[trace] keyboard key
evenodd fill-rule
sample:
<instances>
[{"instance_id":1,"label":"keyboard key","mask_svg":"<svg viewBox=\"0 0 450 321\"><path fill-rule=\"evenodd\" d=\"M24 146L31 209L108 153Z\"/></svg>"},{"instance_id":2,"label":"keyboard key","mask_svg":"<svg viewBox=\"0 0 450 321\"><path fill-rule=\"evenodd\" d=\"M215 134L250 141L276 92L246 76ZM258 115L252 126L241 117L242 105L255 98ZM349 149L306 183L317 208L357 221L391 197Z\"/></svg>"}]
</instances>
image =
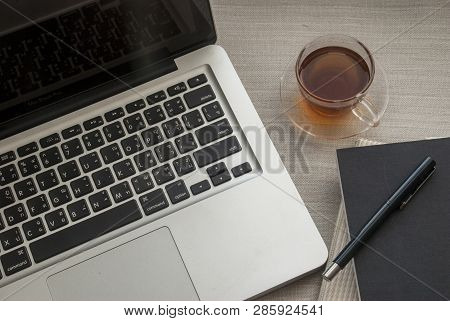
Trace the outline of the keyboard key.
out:
<instances>
[{"instance_id":1,"label":"keyboard key","mask_svg":"<svg viewBox=\"0 0 450 321\"><path fill-rule=\"evenodd\" d=\"M58 232L45 237L30 244L30 249L35 261L39 263L68 250L120 228L142 218L142 215L136 201L132 200L112 208L105 212L71 226Z\"/></svg>"},{"instance_id":2,"label":"keyboard key","mask_svg":"<svg viewBox=\"0 0 450 321\"><path fill-rule=\"evenodd\" d=\"M152 173L154 177L157 184L160 185L172 180L176 177L175 176L172 170L168 164L161 166L152 170Z\"/></svg>"},{"instance_id":3,"label":"keyboard key","mask_svg":"<svg viewBox=\"0 0 450 321\"><path fill-rule=\"evenodd\" d=\"M212 166L207 169L207 172L210 177L212 181L214 186L217 186L230 180L231 180L231 177L229 172L225 164L226 163L221 162Z\"/></svg>"},{"instance_id":4,"label":"keyboard key","mask_svg":"<svg viewBox=\"0 0 450 321\"><path fill-rule=\"evenodd\" d=\"M104 145L105 143L101 134L99 130L95 130L95 131L90 132L82 136L82 139L86 148L87 151L92 150Z\"/></svg>"},{"instance_id":5,"label":"keyboard key","mask_svg":"<svg viewBox=\"0 0 450 321\"><path fill-rule=\"evenodd\" d=\"M220 162L220 163L214 165L208 168L207 167L207 172L210 177L211 178L215 176L224 172L225 171L227 171L227 168L224 162Z\"/></svg>"},{"instance_id":6,"label":"keyboard key","mask_svg":"<svg viewBox=\"0 0 450 321\"><path fill-rule=\"evenodd\" d=\"M158 127L154 127L142 132L142 137L147 147L150 147L162 142L164 139L161 132Z\"/></svg>"},{"instance_id":7,"label":"keyboard key","mask_svg":"<svg viewBox=\"0 0 450 321\"><path fill-rule=\"evenodd\" d=\"M165 110L166 108L167 114L171 117L177 115L184 112L186 109L182 100L180 97L176 97L178 98L175 98L165 102L164 104Z\"/></svg>"},{"instance_id":8,"label":"keyboard key","mask_svg":"<svg viewBox=\"0 0 450 321\"><path fill-rule=\"evenodd\" d=\"M101 189L114 183L114 177L110 169L108 168L104 168L92 174L92 178L97 189Z\"/></svg>"},{"instance_id":9,"label":"keyboard key","mask_svg":"<svg viewBox=\"0 0 450 321\"><path fill-rule=\"evenodd\" d=\"M148 103L148 104L152 105L162 101L166 99L167 97L164 91L160 91L156 93L154 93L150 95L146 98Z\"/></svg>"},{"instance_id":10,"label":"keyboard key","mask_svg":"<svg viewBox=\"0 0 450 321\"><path fill-rule=\"evenodd\" d=\"M190 88L193 88L198 86L207 82L207 77L204 75L206 74L201 74L192 78L191 78L187 81Z\"/></svg>"},{"instance_id":11,"label":"keyboard key","mask_svg":"<svg viewBox=\"0 0 450 321\"><path fill-rule=\"evenodd\" d=\"M215 99L216 97L210 85L206 85L188 93L184 94L184 98L189 108L194 108L200 105Z\"/></svg>"},{"instance_id":12,"label":"keyboard key","mask_svg":"<svg viewBox=\"0 0 450 321\"><path fill-rule=\"evenodd\" d=\"M175 169L178 174L178 176L182 176L187 174L195 170L195 166L191 157L192 156L187 155L173 161L173 165Z\"/></svg>"},{"instance_id":13,"label":"keyboard key","mask_svg":"<svg viewBox=\"0 0 450 321\"><path fill-rule=\"evenodd\" d=\"M36 142L32 142L30 143L25 145L18 148L17 151L18 155L21 157L23 157L31 154L37 151L38 151L38 146Z\"/></svg>"},{"instance_id":14,"label":"keyboard key","mask_svg":"<svg viewBox=\"0 0 450 321\"><path fill-rule=\"evenodd\" d=\"M223 162L212 166L207 169L207 172L214 186L217 186L231 180L231 176L225 164Z\"/></svg>"},{"instance_id":15,"label":"keyboard key","mask_svg":"<svg viewBox=\"0 0 450 321\"><path fill-rule=\"evenodd\" d=\"M179 180L170 184L169 184L165 187L168 195L172 203L172 204L176 204L180 202L189 198L190 196L185 184L183 180Z\"/></svg>"},{"instance_id":16,"label":"keyboard key","mask_svg":"<svg viewBox=\"0 0 450 321\"><path fill-rule=\"evenodd\" d=\"M150 174L146 172L142 174L131 179L135 192L138 194L142 193L151 189L154 187Z\"/></svg>"},{"instance_id":17,"label":"keyboard key","mask_svg":"<svg viewBox=\"0 0 450 321\"><path fill-rule=\"evenodd\" d=\"M68 160L75 157L80 155L84 153L83 148L79 139L77 138L76 138L72 140L67 142L66 142L61 145L61 148L66 159Z\"/></svg>"},{"instance_id":18,"label":"keyboard key","mask_svg":"<svg viewBox=\"0 0 450 321\"><path fill-rule=\"evenodd\" d=\"M128 113L132 114L133 113L141 109L145 108L146 104L145 104L144 100L141 99L134 102L127 104L125 107Z\"/></svg>"},{"instance_id":19,"label":"keyboard key","mask_svg":"<svg viewBox=\"0 0 450 321\"><path fill-rule=\"evenodd\" d=\"M0 155L0 166L2 166L6 164L15 160L16 158L15 153L12 151L10 151Z\"/></svg>"},{"instance_id":20,"label":"keyboard key","mask_svg":"<svg viewBox=\"0 0 450 321\"><path fill-rule=\"evenodd\" d=\"M252 169L251 165L247 162L232 168L231 170L233 174L234 177L239 177L243 175L252 171Z\"/></svg>"},{"instance_id":21,"label":"keyboard key","mask_svg":"<svg viewBox=\"0 0 450 321\"><path fill-rule=\"evenodd\" d=\"M47 148L56 144L60 142L61 140L60 135L57 133L53 133L55 134L50 135L39 140L39 142L42 148Z\"/></svg>"},{"instance_id":22,"label":"keyboard key","mask_svg":"<svg viewBox=\"0 0 450 321\"><path fill-rule=\"evenodd\" d=\"M216 140L226 136L230 135L233 131L227 119L223 119L211 124L203 127L199 129L195 132L198 140L201 145L205 145Z\"/></svg>"},{"instance_id":23,"label":"keyboard key","mask_svg":"<svg viewBox=\"0 0 450 321\"><path fill-rule=\"evenodd\" d=\"M0 168L0 186L3 186L11 183L19 179L19 176L17 172L16 168L14 164L11 164L4 167Z\"/></svg>"},{"instance_id":24,"label":"keyboard key","mask_svg":"<svg viewBox=\"0 0 450 321\"><path fill-rule=\"evenodd\" d=\"M117 143L104 147L100 151L105 164L109 164L121 159L123 156L121 151Z\"/></svg>"},{"instance_id":25,"label":"keyboard key","mask_svg":"<svg viewBox=\"0 0 450 321\"><path fill-rule=\"evenodd\" d=\"M79 161L81 165L81 167L84 173L87 173L97 169L101 167L101 162L97 152L93 152L88 154L81 157L80 157Z\"/></svg>"},{"instance_id":26,"label":"keyboard key","mask_svg":"<svg viewBox=\"0 0 450 321\"><path fill-rule=\"evenodd\" d=\"M56 172L52 169L45 172L41 173L36 176L36 180L41 191L44 191L53 187L58 186L59 182Z\"/></svg>"},{"instance_id":27,"label":"keyboard key","mask_svg":"<svg viewBox=\"0 0 450 321\"><path fill-rule=\"evenodd\" d=\"M90 215L90 211L88 207L87 202L84 200L80 200L76 202L68 205L67 208L68 213L70 218L73 222L75 222L81 219Z\"/></svg>"},{"instance_id":28,"label":"keyboard key","mask_svg":"<svg viewBox=\"0 0 450 321\"><path fill-rule=\"evenodd\" d=\"M197 195L206 191L210 189L211 187L211 186L208 180L204 180L191 186L190 188L193 195Z\"/></svg>"},{"instance_id":29,"label":"keyboard key","mask_svg":"<svg viewBox=\"0 0 450 321\"><path fill-rule=\"evenodd\" d=\"M124 119L124 124L126 129L129 134L134 133L143 129L146 127L145 123L140 114L135 114L133 115L128 117Z\"/></svg>"},{"instance_id":30,"label":"keyboard key","mask_svg":"<svg viewBox=\"0 0 450 321\"><path fill-rule=\"evenodd\" d=\"M62 227L68 224L68 221L63 209L59 209L57 210L52 212L45 215L45 219L47 223L47 225L50 231L53 231ZM55 245L56 244L52 245L55 246Z\"/></svg>"},{"instance_id":31,"label":"keyboard key","mask_svg":"<svg viewBox=\"0 0 450 321\"><path fill-rule=\"evenodd\" d=\"M57 207L67 203L71 201L72 199L68 187L64 185L52 190L50 190L48 194L51 201L54 207Z\"/></svg>"},{"instance_id":32,"label":"keyboard key","mask_svg":"<svg viewBox=\"0 0 450 321\"><path fill-rule=\"evenodd\" d=\"M203 107L202 108L203 113L207 121L212 121L223 116L224 114L219 102L216 101Z\"/></svg>"},{"instance_id":33,"label":"keyboard key","mask_svg":"<svg viewBox=\"0 0 450 321\"><path fill-rule=\"evenodd\" d=\"M13 204L15 200L11 189L10 187L5 187L7 188L0 189L0 208L6 207L7 206Z\"/></svg>"},{"instance_id":34,"label":"keyboard key","mask_svg":"<svg viewBox=\"0 0 450 321\"><path fill-rule=\"evenodd\" d=\"M4 250L7 251L23 243L23 241L19 228L16 227L11 229L4 232L0 233L0 243L1 243Z\"/></svg>"},{"instance_id":35,"label":"keyboard key","mask_svg":"<svg viewBox=\"0 0 450 321\"><path fill-rule=\"evenodd\" d=\"M175 139L176 146L177 144L178 149L181 154L186 153L195 149L198 147L193 135L190 133Z\"/></svg>"},{"instance_id":36,"label":"keyboard key","mask_svg":"<svg viewBox=\"0 0 450 321\"><path fill-rule=\"evenodd\" d=\"M89 177L85 176L83 177L78 179L71 182L70 185L75 198L78 198L86 195L92 192L93 188L91 183Z\"/></svg>"},{"instance_id":37,"label":"keyboard key","mask_svg":"<svg viewBox=\"0 0 450 321\"><path fill-rule=\"evenodd\" d=\"M158 105L150 108L144 111L144 115L147 120L147 121L150 126L158 123L166 119L166 117L160 105Z\"/></svg>"},{"instance_id":38,"label":"keyboard key","mask_svg":"<svg viewBox=\"0 0 450 321\"><path fill-rule=\"evenodd\" d=\"M75 161L71 161L66 163L59 166L58 167L58 171L60 175L63 182L65 182L75 178L81 175L79 168L76 162Z\"/></svg>"},{"instance_id":39,"label":"keyboard key","mask_svg":"<svg viewBox=\"0 0 450 321\"><path fill-rule=\"evenodd\" d=\"M28 210L32 217L43 213L49 210L50 208L47 198L44 194L37 196L26 201L28 209Z\"/></svg>"},{"instance_id":40,"label":"keyboard key","mask_svg":"<svg viewBox=\"0 0 450 321\"><path fill-rule=\"evenodd\" d=\"M94 212L97 212L102 210L112 205L112 203L108 194L106 190L104 190L92 195L89 197L89 201Z\"/></svg>"},{"instance_id":41,"label":"keyboard key","mask_svg":"<svg viewBox=\"0 0 450 321\"><path fill-rule=\"evenodd\" d=\"M124 201L132 197L133 196L129 183L126 181L123 182L118 184L112 187L111 187L110 191L112 195L115 202L115 203L119 203Z\"/></svg>"},{"instance_id":42,"label":"keyboard key","mask_svg":"<svg viewBox=\"0 0 450 321\"><path fill-rule=\"evenodd\" d=\"M169 95L170 96L174 96L179 94L187 90L186 84L183 82L181 82L179 83L168 88L167 87L167 91Z\"/></svg>"},{"instance_id":43,"label":"keyboard key","mask_svg":"<svg viewBox=\"0 0 450 321\"><path fill-rule=\"evenodd\" d=\"M0 216L0 231L4 229L5 228L5 224L4 224L2 219Z\"/></svg>"},{"instance_id":44,"label":"keyboard key","mask_svg":"<svg viewBox=\"0 0 450 321\"><path fill-rule=\"evenodd\" d=\"M36 238L45 234L46 232L45 227L41 218L37 218L35 219L30 221L23 224L22 227L25 236L28 241L32 240Z\"/></svg>"},{"instance_id":45,"label":"keyboard key","mask_svg":"<svg viewBox=\"0 0 450 321\"><path fill-rule=\"evenodd\" d=\"M29 197L37 193L37 190L33 181L31 178L29 178L14 184L14 188L17 196L19 200L21 200Z\"/></svg>"},{"instance_id":46,"label":"keyboard key","mask_svg":"<svg viewBox=\"0 0 450 321\"><path fill-rule=\"evenodd\" d=\"M57 147L53 147L40 153L40 157L43 164L45 168L48 168L57 164L61 163L63 160L58 148Z\"/></svg>"},{"instance_id":47,"label":"keyboard key","mask_svg":"<svg viewBox=\"0 0 450 321\"><path fill-rule=\"evenodd\" d=\"M145 214L147 216L155 213L169 206L169 203L162 189L158 189L154 191L153 191L142 196L139 199Z\"/></svg>"},{"instance_id":48,"label":"keyboard key","mask_svg":"<svg viewBox=\"0 0 450 321\"><path fill-rule=\"evenodd\" d=\"M123 128L120 122L116 122L114 123L113 123L103 127L103 131L108 142L111 142L121 138L125 136L125 133Z\"/></svg>"},{"instance_id":49,"label":"keyboard key","mask_svg":"<svg viewBox=\"0 0 450 321\"><path fill-rule=\"evenodd\" d=\"M121 141L121 144L124 151L127 156L130 155L134 154L143 149L144 147L142 144L141 140L138 135L134 135L132 136L127 138Z\"/></svg>"},{"instance_id":50,"label":"keyboard key","mask_svg":"<svg viewBox=\"0 0 450 321\"><path fill-rule=\"evenodd\" d=\"M242 148L239 143L235 135L228 138L213 144L195 152L193 154L199 167L203 167L223 158L238 152L242 150Z\"/></svg>"},{"instance_id":51,"label":"keyboard key","mask_svg":"<svg viewBox=\"0 0 450 321\"><path fill-rule=\"evenodd\" d=\"M26 214L25 206L21 203L20 203L4 210L4 213L5 219L9 226L11 226L21 222L27 219L28 217L27 212Z\"/></svg>"},{"instance_id":52,"label":"keyboard key","mask_svg":"<svg viewBox=\"0 0 450 321\"><path fill-rule=\"evenodd\" d=\"M108 112L104 114L106 115L104 115L107 122L110 122L118 119L124 116L125 114L124 109L120 107Z\"/></svg>"},{"instance_id":53,"label":"keyboard key","mask_svg":"<svg viewBox=\"0 0 450 321\"><path fill-rule=\"evenodd\" d=\"M194 111L187 113L182 116L183 122L184 120L185 125L188 130L193 129L200 126L204 124L204 121L199 111L198 110L194 110Z\"/></svg>"},{"instance_id":54,"label":"keyboard key","mask_svg":"<svg viewBox=\"0 0 450 321\"><path fill-rule=\"evenodd\" d=\"M162 127L165 133L167 138L171 138L176 136L179 135L184 132L184 129L179 119L178 118L174 118L162 124Z\"/></svg>"},{"instance_id":55,"label":"keyboard key","mask_svg":"<svg viewBox=\"0 0 450 321\"><path fill-rule=\"evenodd\" d=\"M103 120L101 116L97 116L97 117L91 119L84 122L83 121L83 126L86 131L88 131L98 127L104 124Z\"/></svg>"},{"instance_id":56,"label":"keyboard key","mask_svg":"<svg viewBox=\"0 0 450 321\"><path fill-rule=\"evenodd\" d=\"M66 140L74 137L82 133L82 129L80 125L76 125L62 131L62 135L65 140L66 138Z\"/></svg>"},{"instance_id":57,"label":"keyboard key","mask_svg":"<svg viewBox=\"0 0 450 321\"><path fill-rule=\"evenodd\" d=\"M118 179L121 180L131 176L135 174L136 172L132 163L130 159L126 159L112 166L115 172Z\"/></svg>"},{"instance_id":58,"label":"keyboard key","mask_svg":"<svg viewBox=\"0 0 450 321\"><path fill-rule=\"evenodd\" d=\"M1 262L6 275L9 276L19 272L31 266L32 264L26 248L22 247L1 256Z\"/></svg>"},{"instance_id":59,"label":"keyboard key","mask_svg":"<svg viewBox=\"0 0 450 321\"><path fill-rule=\"evenodd\" d=\"M155 152L158 158L161 163L165 162L177 156L177 154L174 146L173 146L172 142L167 142L163 144L156 147L155 148Z\"/></svg>"},{"instance_id":60,"label":"keyboard key","mask_svg":"<svg viewBox=\"0 0 450 321\"><path fill-rule=\"evenodd\" d=\"M40 171L41 168L39 164L38 160L36 156L31 156L27 158L20 161L19 161L18 165L21 172L24 177L31 175L39 171Z\"/></svg>"},{"instance_id":61,"label":"keyboard key","mask_svg":"<svg viewBox=\"0 0 450 321\"><path fill-rule=\"evenodd\" d=\"M142 171L150 168L156 165L157 163L154 157L152 151L148 150L135 156L134 159L137 167L139 171Z\"/></svg>"}]
</instances>

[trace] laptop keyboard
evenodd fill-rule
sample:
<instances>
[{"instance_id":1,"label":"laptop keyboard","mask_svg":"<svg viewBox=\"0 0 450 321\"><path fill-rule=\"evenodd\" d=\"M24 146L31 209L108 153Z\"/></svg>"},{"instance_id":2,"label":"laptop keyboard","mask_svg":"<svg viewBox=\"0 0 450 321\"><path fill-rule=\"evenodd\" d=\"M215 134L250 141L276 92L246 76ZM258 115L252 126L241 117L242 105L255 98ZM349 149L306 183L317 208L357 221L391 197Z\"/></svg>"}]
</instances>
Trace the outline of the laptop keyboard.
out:
<instances>
[{"instance_id":1,"label":"laptop keyboard","mask_svg":"<svg viewBox=\"0 0 450 321\"><path fill-rule=\"evenodd\" d=\"M241 145L205 74L201 74L140 99L87 120L0 155L0 258L2 269L1 278L6 278L80 245L206 192L252 171L252 166L247 162L228 169L223 159L242 150ZM188 185L185 178L200 170L204 167L209 178Z\"/></svg>"}]
</instances>

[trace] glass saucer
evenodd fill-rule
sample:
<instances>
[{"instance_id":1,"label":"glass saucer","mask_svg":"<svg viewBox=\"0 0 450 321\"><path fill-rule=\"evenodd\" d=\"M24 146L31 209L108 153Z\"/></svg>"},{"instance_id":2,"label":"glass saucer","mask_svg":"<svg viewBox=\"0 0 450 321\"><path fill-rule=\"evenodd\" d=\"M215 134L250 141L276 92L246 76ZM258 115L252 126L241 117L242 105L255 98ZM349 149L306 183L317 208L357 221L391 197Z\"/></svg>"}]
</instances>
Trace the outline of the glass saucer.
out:
<instances>
[{"instance_id":1,"label":"glass saucer","mask_svg":"<svg viewBox=\"0 0 450 321\"><path fill-rule=\"evenodd\" d=\"M339 139L351 137L362 133L373 127L378 126L386 110L389 98L387 77L383 69L375 58L375 74L372 84L363 100L355 105L353 109L347 109L343 113L332 116L323 114L312 108L310 103L301 93L297 81L295 68L296 66L297 57L293 57L287 66L280 81L280 91L281 105L283 113L287 114L293 124L307 133L313 136L329 139Z\"/></svg>"}]
</instances>

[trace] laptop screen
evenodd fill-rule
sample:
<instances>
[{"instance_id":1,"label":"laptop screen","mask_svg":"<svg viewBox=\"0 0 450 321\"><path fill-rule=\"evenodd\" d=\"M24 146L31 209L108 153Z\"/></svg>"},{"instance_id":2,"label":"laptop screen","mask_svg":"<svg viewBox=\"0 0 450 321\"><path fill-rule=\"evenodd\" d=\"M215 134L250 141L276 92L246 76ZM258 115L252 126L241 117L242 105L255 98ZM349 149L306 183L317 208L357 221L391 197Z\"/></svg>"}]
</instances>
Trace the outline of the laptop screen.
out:
<instances>
[{"instance_id":1,"label":"laptop screen","mask_svg":"<svg viewBox=\"0 0 450 321\"><path fill-rule=\"evenodd\" d=\"M5 0L0 2L0 128L17 119L32 114L70 97L80 97L88 91L113 81L119 81L126 86L137 85L125 83L127 77L140 70L156 68L162 62L214 42L216 37L208 0L99 0L95 1L65 0ZM141 78L141 83L150 79Z\"/></svg>"}]
</instances>

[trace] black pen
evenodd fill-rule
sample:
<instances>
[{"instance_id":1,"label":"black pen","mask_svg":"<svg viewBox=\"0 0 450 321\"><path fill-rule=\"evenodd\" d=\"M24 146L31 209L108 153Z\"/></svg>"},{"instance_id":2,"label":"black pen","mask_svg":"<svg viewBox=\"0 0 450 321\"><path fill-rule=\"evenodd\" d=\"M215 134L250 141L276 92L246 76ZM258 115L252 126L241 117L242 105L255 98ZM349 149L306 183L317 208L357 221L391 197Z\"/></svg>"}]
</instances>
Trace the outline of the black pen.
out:
<instances>
[{"instance_id":1,"label":"black pen","mask_svg":"<svg viewBox=\"0 0 450 321\"><path fill-rule=\"evenodd\" d=\"M337 273L343 269L346 265L354 256L359 249L391 213L398 209L403 209L406 205L434 172L436 168L436 163L431 157L427 157L409 176L393 194L378 210L368 221L358 233L343 249L332 262L334 263L322 274L324 280L331 281Z\"/></svg>"}]
</instances>

